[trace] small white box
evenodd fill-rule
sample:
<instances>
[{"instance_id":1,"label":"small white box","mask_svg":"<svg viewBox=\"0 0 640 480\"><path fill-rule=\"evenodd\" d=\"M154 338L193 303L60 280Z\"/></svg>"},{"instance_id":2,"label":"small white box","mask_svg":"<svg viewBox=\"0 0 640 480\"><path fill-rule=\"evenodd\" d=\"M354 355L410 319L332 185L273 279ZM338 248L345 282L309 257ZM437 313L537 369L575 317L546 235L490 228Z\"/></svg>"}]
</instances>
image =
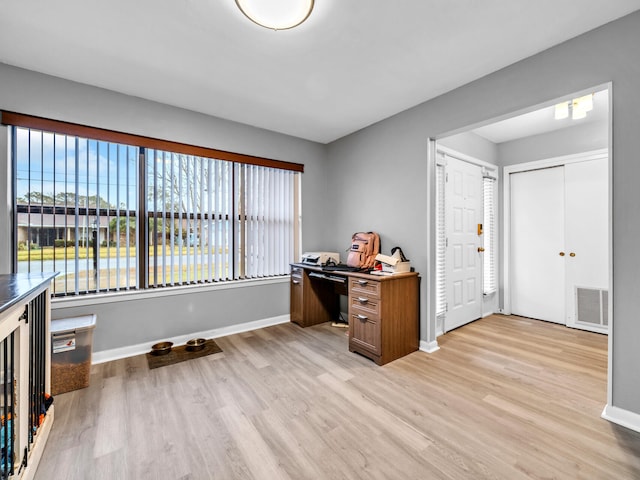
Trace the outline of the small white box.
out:
<instances>
[{"instance_id":1,"label":"small white box","mask_svg":"<svg viewBox=\"0 0 640 480\"><path fill-rule=\"evenodd\" d=\"M410 262L398 262L394 265L392 265L382 262L382 272L397 273L409 272L411 267L410 266Z\"/></svg>"},{"instance_id":2,"label":"small white box","mask_svg":"<svg viewBox=\"0 0 640 480\"><path fill-rule=\"evenodd\" d=\"M380 262L382 266L382 272L392 273L398 273L409 272L411 267L409 261L403 262L395 257L378 254L375 259Z\"/></svg>"}]
</instances>

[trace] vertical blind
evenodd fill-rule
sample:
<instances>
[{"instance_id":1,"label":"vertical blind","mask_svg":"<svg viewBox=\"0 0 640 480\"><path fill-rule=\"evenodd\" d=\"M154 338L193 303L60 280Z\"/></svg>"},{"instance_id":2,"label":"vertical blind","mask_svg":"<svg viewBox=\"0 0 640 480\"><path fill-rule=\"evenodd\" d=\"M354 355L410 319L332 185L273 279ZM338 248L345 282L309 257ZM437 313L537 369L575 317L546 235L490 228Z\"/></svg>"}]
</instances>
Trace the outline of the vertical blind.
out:
<instances>
[{"instance_id":1,"label":"vertical blind","mask_svg":"<svg viewBox=\"0 0 640 480\"><path fill-rule=\"evenodd\" d=\"M14 234L16 249L16 272L60 271L53 284L53 293L57 295L77 294L93 291L111 291L136 287L136 252L135 233L137 202L137 147L53 133L27 128L15 128L13 132L13 157L15 173L15 219Z\"/></svg>"},{"instance_id":2,"label":"vertical blind","mask_svg":"<svg viewBox=\"0 0 640 480\"><path fill-rule=\"evenodd\" d=\"M209 282L230 279L230 259L233 253L231 242L232 174L232 162L150 149L146 149L147 173L147 202L149 241L149 286L162 286Z\"/></svg>"},{"instance_id":3,"label":"vertical blind","mask_svg":"<svg viewBox=\"0 0 640 480\"><path fill-rule=\"evenodd\" d=\"M496 281L496 237L495 188L496 182L495 178L485 176L483 179L483 190L484 242L483 273L483 294L488 295L493 293L497 290Z\"/></svg>"},{"instance_id":4,"label":"vertical blind","mask_svg":"<svg viewBox=\"0 0 640 480\"><path fill-rule=\"evenodd\" d=\"M237 205L238 217L237 228L239 233L236 237L238 241L237 274L236 278L254 278L272 275L286 275L289 271L289 264L294 255L295 240L294 235L294 225L297 214L294 197L296 176L295 172L251 165L238 165L237 186Z\"/></svg>"},{"instance_id":5,"label":"vertical blind","mask_svg":"<svg viewBox=\"0 0 640 480\"><path fill-rule=\"evenodd\" d=\"M303 165L166 141L2 111L2 124L12 125L12 150L14 181L14 272L60 271L52 286L54 295L73 295L91 292L191 284L284 275L289 274L289 265L299 253L299 187Z\"/></svg>"},{"instance_id":6,"label":"vertical blind","mask_svg":"<svg viewBox=\"0 0 640 480\"><path fill-rule=\"evenodd\" d=\"M446 311L446 242L445 219L445 164L436 164L436 266L436 315L443 315Z\"/></svg>"}]
</instances>

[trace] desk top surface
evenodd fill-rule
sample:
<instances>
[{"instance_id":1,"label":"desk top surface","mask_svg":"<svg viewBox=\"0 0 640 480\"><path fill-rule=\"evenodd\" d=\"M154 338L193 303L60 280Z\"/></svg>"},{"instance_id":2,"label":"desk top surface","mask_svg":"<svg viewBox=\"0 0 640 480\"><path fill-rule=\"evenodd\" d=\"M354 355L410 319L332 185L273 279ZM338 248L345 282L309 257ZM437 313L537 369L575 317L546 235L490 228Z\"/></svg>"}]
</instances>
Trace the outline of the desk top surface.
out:
<instances>
[{"instance_id":1,"label":"desk top surface","mask_svg":"<svg viewBox=\"0 0 640 480\"><path fill-rule=\"evenodd\" d=\"M415 276L419 276L418 272L406 272L389 275L379 275L360 272L333 270L328 270L321 267L309 265L301 263L293 263L292 266L299 267L309 271L319 272L330 275L349 277L364 278L373 281L386 281Z\"/></svg>"}]
</instances>

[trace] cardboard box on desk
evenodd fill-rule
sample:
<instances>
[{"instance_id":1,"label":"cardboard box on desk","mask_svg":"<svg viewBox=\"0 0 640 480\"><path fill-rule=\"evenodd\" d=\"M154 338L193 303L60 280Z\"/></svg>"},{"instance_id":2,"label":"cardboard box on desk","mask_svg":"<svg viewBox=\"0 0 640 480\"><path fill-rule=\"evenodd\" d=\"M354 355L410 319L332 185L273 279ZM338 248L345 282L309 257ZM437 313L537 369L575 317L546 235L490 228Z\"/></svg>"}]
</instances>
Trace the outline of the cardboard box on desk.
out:
<instances>
[{"instance_id":1,"label":"cardboard box on desk","mask_svg":"<svg viewBox=\"0 0 640 480\"><path fill-rule=\"evenodd\" d=\"M380 262L382 266L382 271L388 273L392 274L397 273L409 272L411 267L409 261L402 262L398 258L390 256L379 254L376 256L376 260Z\"/></svg>"}]
</instances>

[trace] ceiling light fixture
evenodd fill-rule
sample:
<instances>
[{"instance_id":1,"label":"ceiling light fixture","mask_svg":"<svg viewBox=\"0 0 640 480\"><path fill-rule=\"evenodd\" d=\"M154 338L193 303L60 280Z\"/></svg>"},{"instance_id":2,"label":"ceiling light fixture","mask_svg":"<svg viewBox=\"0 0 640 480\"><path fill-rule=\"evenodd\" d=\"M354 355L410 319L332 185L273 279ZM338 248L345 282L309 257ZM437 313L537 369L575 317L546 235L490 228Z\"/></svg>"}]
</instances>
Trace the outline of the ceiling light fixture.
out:
<instances>
[{"instance_id":1,"label":"ceiling light fixture","mask_svg":"<svg viewBox=\"0 0 640 480\"><path fill-rule=\"evenodd\" d=\"M571 101L562 102L555 105L554 119L559 120L564 119L569 117L569 113L571 112L571 118L574 120L585 118L589 111L593 110L593 98L594 94L589 94L581 97L575 98Z\"/></svg>"},{"instance_id":2,"label":"ceiling light fixture","mask_svg":"<svg viewBox=\"0 0 640 480\"><path fill-rule=\"evenodd\" d=\"M555 105L555 113L554 118L557 120L568 118L569 114L569 101L564 101L566 102L562 102Z\"/></svg>"},{"instance_id":3,"label":"ceiling light fixture","mask_svg":"<svg viewBox=\"0 0 640 480\"><path fill-rule=\"evenodd\" d=\"M314 6L314 0L235 0L238 7L246 17L260 26L274 30L282 30L294 28L302 23L309 17Z\"/></svg>"}]
</instances>

